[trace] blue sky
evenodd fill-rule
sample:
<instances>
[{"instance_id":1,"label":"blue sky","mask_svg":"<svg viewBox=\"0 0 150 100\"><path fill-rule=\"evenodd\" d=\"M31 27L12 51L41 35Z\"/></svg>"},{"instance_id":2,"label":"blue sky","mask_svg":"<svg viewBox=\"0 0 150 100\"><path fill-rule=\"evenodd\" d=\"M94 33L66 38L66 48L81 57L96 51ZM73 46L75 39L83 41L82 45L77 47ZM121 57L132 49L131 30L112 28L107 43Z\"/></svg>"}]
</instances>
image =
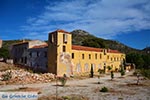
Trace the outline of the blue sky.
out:
<instances>
[{"instance_id":1,"label":"blue sky","mask_svg":"<svg viewBox=\"0 0 150 100\"><path fill-rule=\"evenodd\" d=\"M150 0L0 0L0 39L6 40L19 39L26 39L24 38L32 39L36 39L47 40L48 36L48 33L57 29L63 29L70 32L76 29L82 29L89 32L94 35L102 38L116 40L129 46L134 48L141 49L145 48L146 46L150 46Z\"/></svg>"}]
</instances>

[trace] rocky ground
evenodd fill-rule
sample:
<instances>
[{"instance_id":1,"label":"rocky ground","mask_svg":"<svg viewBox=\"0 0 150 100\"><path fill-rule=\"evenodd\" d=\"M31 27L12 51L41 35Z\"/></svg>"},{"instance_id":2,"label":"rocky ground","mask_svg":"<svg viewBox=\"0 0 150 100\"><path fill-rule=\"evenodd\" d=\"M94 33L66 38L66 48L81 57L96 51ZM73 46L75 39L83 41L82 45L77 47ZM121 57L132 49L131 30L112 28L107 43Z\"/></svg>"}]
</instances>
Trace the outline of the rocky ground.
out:
<instances>
[{"instance_id":1,"label":"rocky ground","mask_svg":"<svg viewBox=\"0 0 150 100\"><path fill-rule=\"evenodd\" d=\"M0 87L0 92L13 91L25 91L29 92L32 91L36 92L35 91L39 94L39 100L56 100L56 94L57 96L58 100L150 100L150 80L142 77L140 77L140 84L138 85L136 84L137 80L137 77L132 75L134 73L132 72L128 72L124 77L120 77L120 73L116 73L114 74L114 78L115 79L111 80L110 75L106 74L101 76L99 80L97 77L91 78L85 77L81 79L77 78L73 78L69 79L64 87L62 86L61 85L59 81L48 81L46 84L44 80L43 80L37 83L36 82L31 84L25 83L27 84L21 85L23 84L18 85L16 80L15 84L1 84ZM108 92L100 92L101 88L104 87L104 86L108 88ZM71 96L75 96L76 97L69 97ZM30 75L27 71L26 73L27 73ZM38 76L38 80L40 76ZM32 74L31 74L31 75L35 76ZM100 82L100 84L97 83Z\"/></svg>"},{"instance_id":2,"label":"rocky ground","mask_svg":"<svg viewBox=\"0 0 150 100\"><path fill-rule=\"evenodd\" d=\"M100 78L100 80L97 79L99 78L90 78L82 80L73 80L69 81L65 87L61 87L59 86L57 87L58 93L59 96L76 95L81 95L84 97L88 97L89 99L90 100L150 100L150 80L146 80L142 78L139 85L136 85L137 79L136 77L131 75L131 77L129 74L122 78L121 76L120 78L120 74L116 73L115 74L115 78L116 79L110 80L110 75L106 75L106 76ZM51 83L46 86L42 87L42 91L43 91L41 95L56 95L56 88L55 84L57 83ZM104 88L104 86L108 88L109 92L104 93L99 91L103 86ZM100 84L98 84L98 81L100 81Z\"/></svg>"}]
</instances>

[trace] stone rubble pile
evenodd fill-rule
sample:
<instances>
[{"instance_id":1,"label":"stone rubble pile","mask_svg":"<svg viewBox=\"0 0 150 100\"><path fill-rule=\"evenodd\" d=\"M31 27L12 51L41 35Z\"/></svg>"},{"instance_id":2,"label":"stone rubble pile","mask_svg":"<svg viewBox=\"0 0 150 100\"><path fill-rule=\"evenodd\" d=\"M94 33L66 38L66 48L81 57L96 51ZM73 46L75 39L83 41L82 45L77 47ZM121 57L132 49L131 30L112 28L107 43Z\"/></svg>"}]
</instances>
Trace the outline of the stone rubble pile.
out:
<instances>
[{"instance_id":1,"label":"stone rubble pile","mask_svg":"<svg viewBox=\"0 0 150 100\"><path fill-rule=\"evenodd\" d=\"M46 83L51 81L55 78L54 74L48 73L43 74L31 73L27 71L21 69L19 70L9 70L1 72L0 73L0 81L2 81L3 77L3 75L6 75L7 73L11 73L11 79L7 80L7 84L24 84L39 83Z\"/></svg>"}]
</instances>

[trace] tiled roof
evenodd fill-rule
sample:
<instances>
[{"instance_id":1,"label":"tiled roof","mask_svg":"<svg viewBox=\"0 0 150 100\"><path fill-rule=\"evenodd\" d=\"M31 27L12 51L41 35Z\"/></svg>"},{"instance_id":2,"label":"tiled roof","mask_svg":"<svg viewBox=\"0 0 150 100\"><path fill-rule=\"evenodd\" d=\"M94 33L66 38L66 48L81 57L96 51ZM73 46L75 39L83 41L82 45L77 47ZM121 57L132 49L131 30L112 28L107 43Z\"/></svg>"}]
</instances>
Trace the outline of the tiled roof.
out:
<instances>
[{"instance_id":1,"label":"tiled roof","mask_svg":"<svg viewBox=\"0 0 150 100\"><path fill-rule=\"evenodd\" d=\"M65 33L70 34L70 33L64 30L60 29L55 31L60 32L61 32Z\"/></svg>"},{"instance_id":2,"label":"tiled roof","mask_svg":"<svg viewBox=\"0 0 150 100\"><path fill-rule=\"evenodd\" d=\"M72 45L72 49L75 50L80 50L87 51L91 51L102 52L103 49L99 48L88 47L84 46L74 45Z\"/></svg>"},{"instance_id":3,"label":"tiled roof","mask_svg":"<svg viewBox=\"0 0 150 100\"><path fill-rule=\"evenodd\" d=\"M104 49L100 48L96 48L83 46L76 45L72 45L72 49L74 50L78 50L89 51L102 52L103 52ZM115 50L107 49L107 52L110 53L121 53L117 50Z\"/></svg>"},{"instance_id":4,"label":"tiled roof","mask_svg":"<svg viewBox=\"0 0 150 100\"><path fill-rule=\"evenodd\" d=\"M61 29L59 29L53 32L50 33L60 32L68 34L72 34L71 33Z\"/></svg>"},{"instance_id":5,"label":"tiled roof","mask_svg":"<svg viewBox=\"0 0 150 100\"><path fill-rule=\"evenodd\" d=\"M112 50L110 49L109 48L108 53L121 53L117 50Z\"/></svg>"},{"instance_id":6,"label":"tiled roof","mask_svg":"<svg viewBox=\"0 0 150 100\"><path fill-rule=\"evenodd\" d=\"M16 45L25 44L26 44L30 41L26 41L24 42L20 42L12 44L15 46Z\"/></svg>"},{"instance_id":7,"label":"tiled roof","mask_svg":"<svg viewBox=\"0 0 150 100\"><path fill-rule=\"evenodd\" d=\"M34 46L31 48L44 48L48 47L48 44L44 44L40 45Z\"/></svg>"}]
</instances>

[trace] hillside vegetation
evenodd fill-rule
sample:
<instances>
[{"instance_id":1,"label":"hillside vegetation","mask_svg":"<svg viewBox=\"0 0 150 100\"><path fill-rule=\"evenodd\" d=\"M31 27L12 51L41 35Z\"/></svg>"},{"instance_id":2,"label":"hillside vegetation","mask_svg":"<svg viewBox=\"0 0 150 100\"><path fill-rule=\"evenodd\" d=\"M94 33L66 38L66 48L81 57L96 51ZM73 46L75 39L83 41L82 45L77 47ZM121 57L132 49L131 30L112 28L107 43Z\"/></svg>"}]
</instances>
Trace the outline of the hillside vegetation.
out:
<instances>
[{"instance_id":1,"label":"hillside vegetation","mask_svg":"<svg viewBox=\"0 0 150 100\"><path fill-rule=\"evenodd\" d=\"M94 36L87 32L82 30L75 30L71 32L72 34L72 43L74 44L86 46L100 48L108 48L112 49L119 50L119 51L127 54L127 53L134 52L139 53L143 51L139 50L138 50L125 45L119 42L120 41L108 40L104 39L96 37L97 36Z\"/></svg>"}]
</instances>

